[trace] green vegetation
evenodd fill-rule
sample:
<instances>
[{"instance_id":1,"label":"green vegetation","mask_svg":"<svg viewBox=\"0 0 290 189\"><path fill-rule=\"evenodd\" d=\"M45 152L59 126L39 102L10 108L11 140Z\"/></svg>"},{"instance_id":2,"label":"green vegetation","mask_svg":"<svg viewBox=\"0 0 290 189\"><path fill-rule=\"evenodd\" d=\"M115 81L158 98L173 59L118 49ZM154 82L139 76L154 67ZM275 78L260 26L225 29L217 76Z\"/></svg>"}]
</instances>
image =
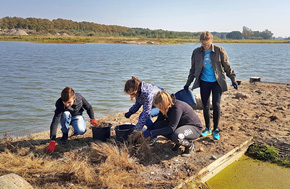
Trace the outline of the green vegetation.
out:
<instances>
[{"instance_id":1,"label":"green vegetation","mask_svg":"<svg viewBox=\"0 0 290 189\"><path fill-rule=\"evenodd\" d=\"M171 44L194 43L199 43L199 39L161 39L149 38L139 37L141 38L134 37L136 38L130 37L132 38L126 37L103 37L81 36L40 36L34 35L30 36L30 35L26 36L14 35L0 35L0 41L23 41L27 42L46 43L76 43L80 44L85 43L109 43L132 44L149 44L146 42L151 41L155 44ZM239 40L223 39L225 40L220 39L216 39L215 38L214 43L290 43L290 40Z\"/></svg>"},{"instance_id":2,"label":"green vegetation","mask_svg":"<svg viewBox=\"0 0 290 189\"><path fill-rule=\"evenodd\" d=\"M253 158L264 161L268 161L282 166L289 167L290 167L290 160L288 156L283 156L279 155L279 151L272 146L271 146L264 144L254 144L250 146L246 154L247 155Z\"/></svg>"},{"instance_id":3,"label":"green vegetation","mask_svg":"<svg viewBox=\"0 0 290 189\"><path fill-rule=\"evenodd\" d=\"M134 42L143 44L150 40L156 44L177 44L191 42L195 43L199 41L200 32L179 32L163 30L153 30L141 28L134 28L112 25L105 25L88 22L77 22L70 20L61 19L59 18L51 21L47 19L33 18L5 17L0 19L0 41L27 41L43 43L125 43L134 44ZM271 40L273 36L272 32L268 30L261 32L252 30L244 26L243 28L243 32L233 31L229 33L223 32L211 32L214 36L214 42L217 43L289 43L290 40ZM20 35L15 34L17 30L24 30L29 36Z\"/></svg>"}]
</instances>

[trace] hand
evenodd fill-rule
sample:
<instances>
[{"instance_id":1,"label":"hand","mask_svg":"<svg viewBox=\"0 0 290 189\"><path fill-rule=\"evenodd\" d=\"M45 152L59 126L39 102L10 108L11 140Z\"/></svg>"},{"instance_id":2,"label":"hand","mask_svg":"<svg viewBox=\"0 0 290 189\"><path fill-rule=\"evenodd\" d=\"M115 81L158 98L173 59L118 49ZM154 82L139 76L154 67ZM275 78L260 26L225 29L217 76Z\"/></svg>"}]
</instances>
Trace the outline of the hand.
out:
<instances>
[{"instance_id":1,"label":"hand","mask_svg":"<svg viewBox=\"0 0 290 189\"><path fill-rule=\"evenodd\" d=\"M126 114L125 112L125 117L127 118L131 118L129 117L133 114L131 112L127 112Z\"/></svg>"},{"instance_id":2,"label":"hand","mask_svg":"<svg viewBox=\"0 0 290 189\"><path fill-rule=\"evenodd\" d=\"M56 142L52 140L49 145L45 150L47 152L51 152L51 153L55 151L55 148Z\"/></svg>"},{"instance_id":3,"label":"hand","mask_svg":"<svg viewBox=\"0 0 290 189\"><path fill-rule=\"evenodd\" d=\"M233 82L232 85L237 91L238 88L238 83L237 82Z\"/></svg>"},{"instance_id":4,"label":"hand","mask_svg":"<svg viewBox=\"0 0 290 189\"><path fill-rule=\"evenodd\" d=\"M187 85L185 85L184 88L184 90L189 90L189 86Z\"/></svg>"},{"instance_id":5,"label":"hand","mask_svg":"<svg viewBox=\"0 0 290 189\"><path fill-rule=\"evenodd\" d=\"M151 135L153 134L149 131L147 130L143 132L143 136L146 138L153 136Z\"/></svg>"},{"instance_id":6,"label":"hand","mask_svg":"<svg viewBox=\"0 0 290 189\"><path fill-rule=\"evenodd\" d=\"M90 122L92 125L93 126L95 127L98 126L98 121L94 119L91 119Z\"/></svg>"}]
</instances>

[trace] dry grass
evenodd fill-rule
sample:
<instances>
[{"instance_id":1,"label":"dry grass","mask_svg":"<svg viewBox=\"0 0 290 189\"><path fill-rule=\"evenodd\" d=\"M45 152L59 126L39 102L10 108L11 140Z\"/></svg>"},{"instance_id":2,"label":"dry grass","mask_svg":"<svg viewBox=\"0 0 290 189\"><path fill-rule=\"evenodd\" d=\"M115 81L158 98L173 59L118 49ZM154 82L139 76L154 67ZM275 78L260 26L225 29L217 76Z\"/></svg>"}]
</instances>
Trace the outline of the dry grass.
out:
<instances>
[{"instance_id":1,"label":"dry grass","mask_svg":"<svg viewBox=\"0 0 290 189\"><path fill-rule=\"evenodd\" d=\"M109 188L124 188L143 185L139 183L145 183L144 179L138 176L143 167L141 164L136 163L136 159L130 157L128 147L125 145L118 146L117 144L105 143L97 143L91 143L91 146L78 149L70 152L66 152L59 156L51 156L37 150L38 149L31 150L31 148L23 148L16 150L6 150L0 154L0 176L9 173L14 173L23 177L36 188L41 186L46 188L52 186L55 188L66 186L79 186Z\"/></svg>"}]
</instances>

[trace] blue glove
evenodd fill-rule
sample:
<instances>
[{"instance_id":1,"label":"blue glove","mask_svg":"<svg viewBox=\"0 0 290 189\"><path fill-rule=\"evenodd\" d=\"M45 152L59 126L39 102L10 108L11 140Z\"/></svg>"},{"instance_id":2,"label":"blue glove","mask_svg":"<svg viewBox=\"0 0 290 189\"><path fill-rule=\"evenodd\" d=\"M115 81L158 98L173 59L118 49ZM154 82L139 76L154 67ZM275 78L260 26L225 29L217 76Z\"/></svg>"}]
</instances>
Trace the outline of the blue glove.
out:
<instances>
[{"instance_id":1,"label":"blue glove","mask_svg":"<svg viewBox=\"0 0 290 189\"><path fill-rule=\"evenodd\" d=\"M187 85L185 85L184 88L184 90L189 90L189 86Z\"/></svg>"},{"instance_id":2,"label":"blue glove","mask_svg":"<svg viewBox=\"0 0 290 189\"><path fill-rule=\"evenodd\" d=\"M151 135L153 134L149 131L147 130L143 132L143 136L146 138L153 136Z\"/></svg>"},{"instance_id":3,"label":"blue glove","mask_svg":"<svg viewBox=\"0 0 290 189\"><path fill-rule=\"evenodd\" d=\"M237 82L233 82L232 85L235 89L238 89L238 83Z\"/></svg>"},{"instance_id":4,"label":"blue glove","mask_svg":"<svg viewBox=\"0 0 290 189\"><path fill-rule=\"evenodd\" d=\"M125 117L128 118L133 114L131 112L127 112L126 114L125 112Z\"/></svg>"}]
</instances>

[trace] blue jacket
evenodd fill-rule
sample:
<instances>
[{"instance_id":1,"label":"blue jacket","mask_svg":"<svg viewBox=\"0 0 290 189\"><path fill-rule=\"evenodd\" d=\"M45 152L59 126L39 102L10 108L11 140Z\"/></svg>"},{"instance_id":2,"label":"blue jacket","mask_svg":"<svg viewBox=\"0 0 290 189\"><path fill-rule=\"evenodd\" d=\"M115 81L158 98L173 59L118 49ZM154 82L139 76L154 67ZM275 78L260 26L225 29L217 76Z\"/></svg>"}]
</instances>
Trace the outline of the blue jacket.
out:
<instances>
[{"instance_id":1,"label":"blue jacket","mask_svg":"<svg viewBox=\"0 0 290 189\"><path fill-rule=\"evenodd\" d=\"M136 101L135 103L129 110L132 114L136 113L140 108L143 104L143 110L141 114L140 115L138 122L135 127L136 130L141 130L145 124L148 118L149 120L150 116L150 113L152 108L152 104L153 100L159 90L160 91L162 90L158 87L148 83L142 82L141 83L141 90L139 96L136 97Z\"/></svg>"}]
</instances>

